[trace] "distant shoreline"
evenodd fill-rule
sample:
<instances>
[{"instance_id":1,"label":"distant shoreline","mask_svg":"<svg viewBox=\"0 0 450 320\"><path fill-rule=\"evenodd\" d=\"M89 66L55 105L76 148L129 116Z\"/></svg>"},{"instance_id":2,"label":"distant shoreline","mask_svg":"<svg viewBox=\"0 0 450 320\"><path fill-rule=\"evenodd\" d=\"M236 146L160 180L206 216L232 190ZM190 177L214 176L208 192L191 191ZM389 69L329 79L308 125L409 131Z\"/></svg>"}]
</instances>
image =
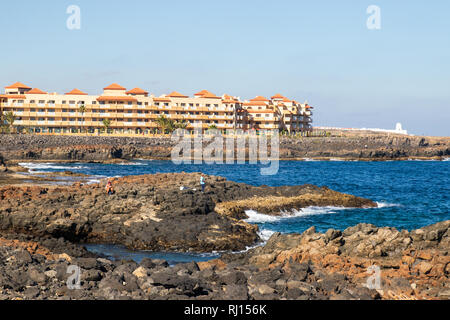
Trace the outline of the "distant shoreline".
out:
<instances>
[{"instance_id":1,"label":"distant shoreline","mask_svg":"<svg viewBox=\"0 0 450 320\"><path fill-rule=\"evenodd\" d=\"M170 160L172 147L176 144L169 137L154 137L150 138L136 137L82 136L51 136L29 135L0 135L0 159L6 162L55 161L117 162L140 159L157 160ZM328 137L290 137L280 136L279 155L279 160L318 160L331 161L335 160L352 161L423 160L444 160L450 157L450 137L425 137L376 133L372 134L364 132L362 133L348 132L341 135L335 134Z\"/></svg>"}]
</instances>

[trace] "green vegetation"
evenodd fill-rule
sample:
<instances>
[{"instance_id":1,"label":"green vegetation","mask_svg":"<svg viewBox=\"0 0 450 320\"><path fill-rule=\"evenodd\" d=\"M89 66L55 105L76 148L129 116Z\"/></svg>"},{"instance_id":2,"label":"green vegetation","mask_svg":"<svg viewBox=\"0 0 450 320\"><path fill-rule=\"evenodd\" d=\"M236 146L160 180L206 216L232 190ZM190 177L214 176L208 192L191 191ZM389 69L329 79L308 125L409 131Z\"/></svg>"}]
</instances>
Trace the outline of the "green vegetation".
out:
<instances>
[{"instance_id":1,"label":"green vegetation","mask_svg":"<svg viewBox=\"0 0 450 320\"><path fill-rule=\"evenodd\" d=\"M11 111L9 111L4 114L4 117L7 123L7 131L9 132L13 132L14 127L14 123L16 119L16 115Z\"/></svg>"},{"instance_id":2,"label":"green vegetation","mask_svg":"<svg viewBox=\"0 0 450 320\"><path fill-rule=\"evenodd\" d=\"M84 119L84 113L86 112L86 108L84 104L81 104L79 107L78 111L79 111L80 114L81 112L82 117L83 120ZM80 133L83 132L83 123L84 121L82 120L82 123L80 129Z\"/></svg>"},{"instance_id":3,"label":"green vegetation","mask_svg":"<svg viewBox=\"0 0 450 320\"><path fill-rule=\"evenodd\" d=\"M102 123L106 130L107 133L109 129L109 128L111 125L111 121L108 119L103 119Z\"/></svg>"},{"instance_id":4,"label":"green vegetation","mask_svg":"<svg viewBox=\"0 0 450 320\"><path fill-rule=\"evenodd\" d=\"M174 120L168 118L164 115L162 115L156 119L156 122L159 128L163 134L169 134L173 132L177 129L186 129L189 123L184 120L180 121L172 121Z\"/></svg>"}]
</instances>

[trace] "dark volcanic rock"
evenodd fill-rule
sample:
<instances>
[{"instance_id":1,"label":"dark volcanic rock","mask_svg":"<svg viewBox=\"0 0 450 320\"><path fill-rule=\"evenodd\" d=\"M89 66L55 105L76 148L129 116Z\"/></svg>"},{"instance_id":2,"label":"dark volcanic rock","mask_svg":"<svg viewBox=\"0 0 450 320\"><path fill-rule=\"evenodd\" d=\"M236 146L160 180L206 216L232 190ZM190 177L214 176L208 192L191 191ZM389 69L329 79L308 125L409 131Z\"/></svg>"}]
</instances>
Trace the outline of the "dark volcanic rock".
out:
<instances>
[{"instance_id":1,"label":"dark volcanic rock","mask_svg":"<svg viewBox=\"0 0 450 320\"><path fill-rule=\"evenodd\" d=\"M314 186L258 187L232 182L220 177L206 177L207 187L204 193L199 191L199 173L180 173L178 174L161 174L120 178L113 182L115 192L112 196L107 195L102 184L83 186L79 184L69 187L16 187L12 186L0 188L0 230L16 233L22 233L47 238L45 245L56 250L58 238L76 242L85 242L123 244L130 248L171 251L194 251L207 252L214 251L241 250L259 241L257 226L251 225L239 219L245 218L244 210L248 208L271 214L280 214L280 210L297 209L312 205L336 205L356 207L377 206L372 201ZM181 191L180 186L188 187Z\"/></svg>"},{"instance_id":2,"label":"dark volcanic rock","mask_svg":"<svg viewBox=\"0 0 450 320\"><path fill-rule=\"evenodd\" d=\"M31 241L24 235L17 235L23 240L0 238L0 299L230 299L285 299L306 300L329 299L333 300L352 299L368 300L377 299L449 299L449 272L450 258L448 254L450 221L446 221L414 231L397 233L396 229L375 227L363 224L348 229L336 238L330 237L335 232L317 233L312 228L300 235L292 234L287 235L275 234L266 245L243 253L223 255L222 259L196 263L185 263L170 267L165 261L145 259L140 264L130 261L110 261L103 258L94 257L81 246L76 250L72 249L75 245L63 240L58 240L60 252L68 249L74 256L63 253L55 253L43 246L42 242L53 243L49 241ZM67 268L74 264L81 268L81 290L67 288L66 282L68 278ZM366 287L368 277L367 270L372 264L381 267L381 288L371 289ZM379 241L383 236L394 241L393 235L407 240L400 251L385 241ZM376 244L370 249L354 250L368 241ZM387 255L369 258L381 248Z\"/></svg>"},{"instance_id":3,"label":"dark volcanic rock","mask_svg":"<svg viewBox=\"0 0 450 320\"><path fill-rule=\"evenodd\" d=\"M116 159L150 158L171 159L171 150L174 144L169 137L135 137L81 136L47 136L11 134L2 134L0 138L0 152L6 160L67 160L102 161ZM374 160L393 159L402 159L410 157L444 157L450 155L450 143L448 138L410 136L369 132L339 132L330 137L295 138L280 136L280 158L290 159L301 158L328 158L338 157L352 159L370 159Z\"/></svg>"}]
</instances>

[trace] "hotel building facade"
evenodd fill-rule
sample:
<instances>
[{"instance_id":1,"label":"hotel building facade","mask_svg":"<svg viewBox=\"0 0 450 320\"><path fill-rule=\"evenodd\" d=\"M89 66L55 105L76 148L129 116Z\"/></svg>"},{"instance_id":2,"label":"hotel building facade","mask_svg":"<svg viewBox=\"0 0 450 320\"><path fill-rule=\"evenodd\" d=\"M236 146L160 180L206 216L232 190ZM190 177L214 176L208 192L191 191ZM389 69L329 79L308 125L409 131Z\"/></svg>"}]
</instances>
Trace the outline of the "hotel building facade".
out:
<instances>
[{"instance_id":1,"label":"hotel building facade","mask_svg":"<svg viewBox=\"0 0 450 320\"><path fill-rule=\"evenodd\" d=\"M129 90L115 83L105 87L101 95L90 95L77 89L64 94L50 93L18 83L5 87L5 93L0 96L0 110L4 115L11 111L15 116L14 126L19 132L59 134L98 133L108 130L110 134L137 134L144 135L162 133L157 121L159 117L163 116L176 122L184 122L188 131L200 127L205 130L213 126L222 131L240 129L245 131L252 130L276 129L294 134L311 132L312 128L312 107L305 103L298 103L279 94L274 95L270 99L258 96L248 101L243 101L239 98L225 94L219 97L207 90L202 90L191 97L175 92L157 97L139 88ZM104 119L108 125L106 129Z\"/></svg>"}]
</instances>

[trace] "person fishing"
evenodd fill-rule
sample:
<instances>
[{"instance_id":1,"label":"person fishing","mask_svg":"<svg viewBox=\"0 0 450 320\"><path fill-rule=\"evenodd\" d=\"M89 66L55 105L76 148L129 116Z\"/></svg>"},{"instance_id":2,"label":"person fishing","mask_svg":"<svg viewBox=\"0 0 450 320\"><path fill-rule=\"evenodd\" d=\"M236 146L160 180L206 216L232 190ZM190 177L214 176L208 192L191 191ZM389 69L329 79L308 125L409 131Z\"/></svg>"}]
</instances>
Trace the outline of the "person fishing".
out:
<instances>
[{"instance_id":1,"label":"person fishing","mask_svg":"<svg viewBox=\"0 0 450 320\"><path fill-rule=\"evenodd\" d=\"M205 180L202 174L200 178L201 191L204 192L205 186Z\"/></svg>"},{"instance_id":2,"label":"person fishing","mask_svg":"<svg viewBox=\"0 0 450 320\"><path fill-rule=\"evenodd\" d=\"M112 185L112 181L110 180L109 180L108 181L105 188L108 195L110 195L114 194L114 190Z\"/></svg>"}]
</instances>

